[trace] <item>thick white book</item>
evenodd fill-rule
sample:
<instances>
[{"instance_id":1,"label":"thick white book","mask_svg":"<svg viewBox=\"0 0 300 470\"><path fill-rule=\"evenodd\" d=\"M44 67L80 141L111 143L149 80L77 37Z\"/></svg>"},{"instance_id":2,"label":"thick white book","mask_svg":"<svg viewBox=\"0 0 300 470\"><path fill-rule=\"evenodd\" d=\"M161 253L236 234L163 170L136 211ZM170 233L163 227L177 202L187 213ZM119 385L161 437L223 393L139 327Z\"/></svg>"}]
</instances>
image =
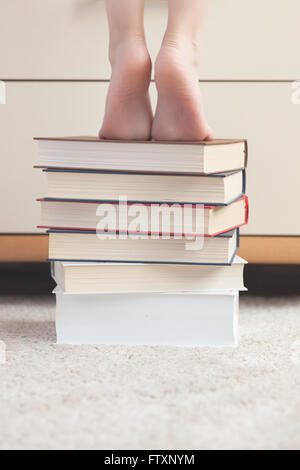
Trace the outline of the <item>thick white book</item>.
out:
<instances>
[{"instance_id":1,"label":"thick white book","mask_svg":"<svg viewBox=\"0 0 300 470\"><path fill-rule=\"evenodd\" d=\"M75 294L65 293L56 287L56 321L57 343L79 345L95 344L114 345L118 344L129 345L161 345L185 347L235 347L238 343L238 327L239 295L238 291L216 292L199 292L155 293Z\"/></svg>"}]
</instances>

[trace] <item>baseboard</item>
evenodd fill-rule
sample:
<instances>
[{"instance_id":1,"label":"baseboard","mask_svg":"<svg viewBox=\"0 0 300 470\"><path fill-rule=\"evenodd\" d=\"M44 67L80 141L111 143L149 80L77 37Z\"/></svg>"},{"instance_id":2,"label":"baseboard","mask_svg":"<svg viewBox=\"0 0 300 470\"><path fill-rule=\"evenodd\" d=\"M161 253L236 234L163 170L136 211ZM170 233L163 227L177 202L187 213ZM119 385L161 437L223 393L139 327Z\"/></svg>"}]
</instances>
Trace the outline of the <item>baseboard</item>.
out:
<instances>
[{"instance_id":1,"label":"baseboard","mask_svg":"<svg viewBox=\"0 0 300 470\"><path fill-rule=\"evenodd\" d=\"M239 255L244 258L250 263L257 264L300 264L300 236L240 236L240 246Z\"/></svg>"},{"instance_id":2,"label":"baseboard","mask_svg":"<svg viewBox=\"0 0 300 470\"><path fill-rule=\"evenodd\" d=\"M261 295L265 296L292 295L300 295L300 265L272 265L250 264L245 266L245 284L249 291L240 295ZM50 275L50 264L45 262L43 263L0 263L0 295L49 295L54 290L55 284Z\"/></svg>"},{"instance_id":3,"label":"baseboard","mask_svg":"<svg viewBox=\"0 0 300 470\"><path fill-rule=\"evenodd\" d=\"M48 251L48 235L22 235L11 234L7 235L0 235L0 262L43 262L46 260Z\"/></svg>"},{"instance_id":4,"label":"baseboard","mask_svg":"<svg viewBox=\"0 0 300 470\"><path fill-rule=\"evenodd\" d=\"M240 240L240 246L239 255L246 259L249 263L258 264L300 264L300 236L282 237L284 236L242 236ZM48 235L14 235L0 235L0 262L44 262L48 255Z\"/></svg>"}]
</instances>

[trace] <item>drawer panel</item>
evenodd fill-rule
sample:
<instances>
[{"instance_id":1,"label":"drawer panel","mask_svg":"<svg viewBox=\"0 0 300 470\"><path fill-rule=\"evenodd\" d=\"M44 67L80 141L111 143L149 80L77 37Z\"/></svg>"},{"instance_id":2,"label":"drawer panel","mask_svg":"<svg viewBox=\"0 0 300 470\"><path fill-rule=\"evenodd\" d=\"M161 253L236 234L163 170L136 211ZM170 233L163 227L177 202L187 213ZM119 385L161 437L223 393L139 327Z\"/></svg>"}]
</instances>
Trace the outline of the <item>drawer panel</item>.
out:
<instances>
[{"instance_id":1,"label":"drawer panel","mask_svg":"<svg viewBox=\"0 0 300 470\"><path fill-rule=\"evenodd\" d=\"M57 82L49 83L43 82L7 83L7 105L0 105L0 141L1 163L0 211L1 215L0 226L0 231L5 233L28 233L35 232L35 226L39 221L39 205L35 202L36 198L45 195L45 182L41 171L33 168L36 161L37 144L33 140L33 136L64 135L96 135L100 127L105 102L106 84L101 84Z\"/></svg>"},{"instance_id":2,"label":"drawer panel","mask_svg":"<svg viewBox=\"0 0 300 470\"><path fill-rule=\"evenodd\" d=\"M0 0L0 78L8 79L108 79L110 75L110 68L107 56L108 37L104 0ZM299 19L300 15L300 0L250 0L213 0L207 22L199 78L206 80L243 79L247 80L264 79L285 79L290 80L300 77L299 47L300 37ZM150 52L154 58L161 43L167 20L167 6L165 0L147 0L146 5L145 24Z\"/></svg>"},{"instance_id":3,"label":"drawer panel","mask_svg":"<svg viewBox=\"0 0 300 470\"><path fill-rule=\"evenodd\" d=\"M247 190L250 200L250 217L249 224L240 231L244 234L273 235L300 235L300 219L297 215L299 200L300 144L299 136L300 105L292 104L292 95L294 91L289 83L207 83L202 86L207 117L210 124L218 137L246 137L249 142L249 163L247 173Z\"/></svg>"}]
</instances>

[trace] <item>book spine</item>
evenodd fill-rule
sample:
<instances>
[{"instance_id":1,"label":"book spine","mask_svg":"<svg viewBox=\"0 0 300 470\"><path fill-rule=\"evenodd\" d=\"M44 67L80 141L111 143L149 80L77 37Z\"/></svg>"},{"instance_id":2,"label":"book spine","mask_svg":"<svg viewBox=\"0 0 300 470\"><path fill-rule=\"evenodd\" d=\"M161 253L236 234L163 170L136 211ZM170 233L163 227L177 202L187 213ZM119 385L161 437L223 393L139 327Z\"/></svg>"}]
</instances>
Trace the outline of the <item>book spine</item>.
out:
<instances>
[{"instance_id":1,"label":"book spine","mask_svg":"<svg viewBox=\"0 0 300 470\"><path fill-rule=\"evenodd\" d=\"M248 141L246 140L245 139L244 146L245 160L244 167L247 168L248 162Z\"/></svg>"},{"instance_id":2,"label":"book spine","mask_svg":"<svg viewBox=\"0 0 300 470\"><path fill-rule=\"evenodd\" d=\"M242 184L242 194L245 195L246 191L246 172L244 169L243 172L242 179L243 177Z\"/></svg>"}]
</instances>

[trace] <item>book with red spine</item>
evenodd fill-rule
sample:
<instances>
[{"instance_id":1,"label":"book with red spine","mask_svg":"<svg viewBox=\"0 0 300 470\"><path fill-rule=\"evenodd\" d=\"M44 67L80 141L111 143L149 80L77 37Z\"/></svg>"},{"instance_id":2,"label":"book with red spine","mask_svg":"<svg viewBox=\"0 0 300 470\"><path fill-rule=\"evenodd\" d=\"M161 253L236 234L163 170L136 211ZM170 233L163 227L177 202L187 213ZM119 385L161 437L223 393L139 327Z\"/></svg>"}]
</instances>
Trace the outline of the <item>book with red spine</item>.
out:
<instances>
[{"instance_id":1,"label":"book with red spine","mask_svg":"<svg viewBox=\"0 0 300 470\"><path fill-rule=\"evenodd\" d=\"M243 196L227 206L191 204L157 204L128 202L124 204L113 201L90 201L46 198L37 200L41 203L41 223L37 228L63 230L72 230L89 232L101 231L110 233L128 233L149 235L192 236L198 236L213 237L228 231L233 230L247 224L249 209L248 196ZM187 213L190 214L191 228L184 223ZM106 217L106 225L101 223L102 217ZM112 212L110 220L107 220L107 213Z\"/></svg>"}]
</instances>

